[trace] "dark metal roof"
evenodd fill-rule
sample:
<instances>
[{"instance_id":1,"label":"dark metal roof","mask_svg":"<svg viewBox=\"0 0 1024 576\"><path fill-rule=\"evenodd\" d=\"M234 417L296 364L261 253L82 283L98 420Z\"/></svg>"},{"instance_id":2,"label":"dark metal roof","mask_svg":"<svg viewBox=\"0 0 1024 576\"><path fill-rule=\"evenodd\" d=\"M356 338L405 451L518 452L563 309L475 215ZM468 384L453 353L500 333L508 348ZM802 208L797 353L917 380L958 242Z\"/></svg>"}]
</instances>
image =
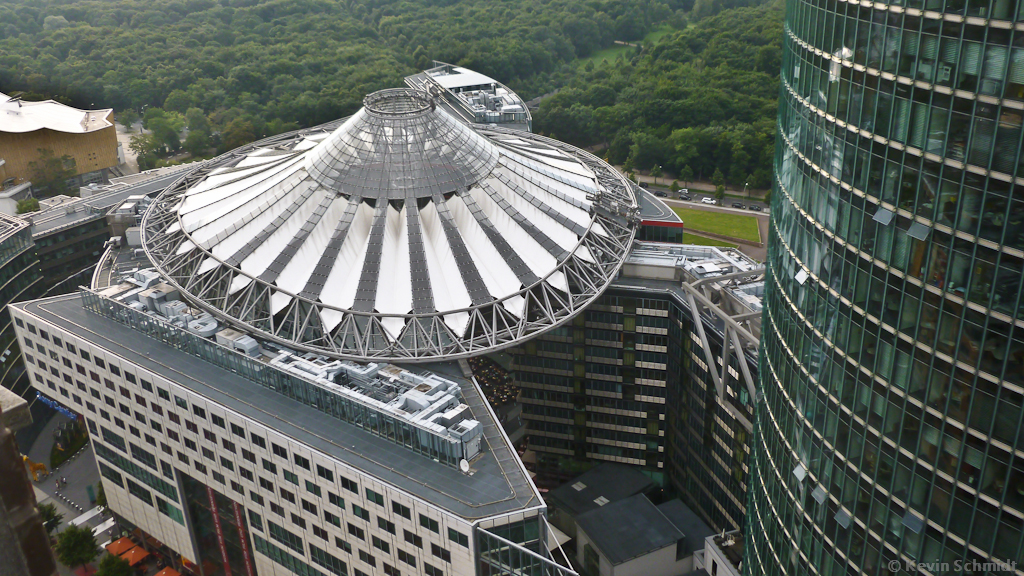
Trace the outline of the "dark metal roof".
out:
<instances>
[{"instance_id":1,"label":"dark metal roof","mask_svg":"<svg viewBox=\"0 0 1024 576\"><path fill-rule=\"evenodd\" d=\"M627 561L678 543L684 536L683 532L664 516L649 499L641 493L636 495L595 509L581 515L576 519L578 526L609 561L613 566Z\"/></svg>"},{"instance_id":2,"label":"dark metal roof","mask_svg":"<svg viewBox=\"0 0 1024 576\"><path fill-rule=\"evenodd\" d=\"M575 517L602 506L594 501L601 497L612 503L641 493L645 493L656 488L657 484L634 467L616 463L602 463L547 494L546 499L550 505L564 511L571 516Z\"/></svg>"}]
</instances>

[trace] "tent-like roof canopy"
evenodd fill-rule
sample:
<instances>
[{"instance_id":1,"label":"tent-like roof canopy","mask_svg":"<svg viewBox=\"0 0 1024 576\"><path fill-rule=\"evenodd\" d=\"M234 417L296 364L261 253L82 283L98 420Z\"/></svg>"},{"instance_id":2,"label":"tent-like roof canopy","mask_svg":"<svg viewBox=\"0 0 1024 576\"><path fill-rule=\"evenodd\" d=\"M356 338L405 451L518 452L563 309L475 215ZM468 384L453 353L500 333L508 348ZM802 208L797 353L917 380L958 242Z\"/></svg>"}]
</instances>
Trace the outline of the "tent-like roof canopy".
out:
<instances>
[{"instance_id":1,"label":"tent-like roof canopy","mask_svg":"<svg viewBox=\"0 0 1024 576\"><path fill-rule=\"evenodd\" d=\"M287 345L339 357L409 361L465 356L506 346L550 328L571 317L602 292L620 268L637 227L637 201L631 184L606 164L584 151L529 133L465 125L435 106L428 93L396 88L367 95L363 108L332 132L312 129L271 139L233 151L195 171L161 194L145 217L143 235L146 252L171 283L222 320Z\"/></svg>"}]
</instances>

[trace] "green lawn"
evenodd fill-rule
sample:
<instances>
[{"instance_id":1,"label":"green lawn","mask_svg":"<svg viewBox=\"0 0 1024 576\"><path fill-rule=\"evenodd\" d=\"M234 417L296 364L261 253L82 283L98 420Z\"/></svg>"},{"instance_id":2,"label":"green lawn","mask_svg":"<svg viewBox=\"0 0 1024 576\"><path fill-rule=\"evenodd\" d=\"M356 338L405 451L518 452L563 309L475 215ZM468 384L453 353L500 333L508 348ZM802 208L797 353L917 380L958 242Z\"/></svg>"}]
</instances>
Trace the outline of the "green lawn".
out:
<instances>
[{"instance_id":1,"label":"green lawn","mask_svg":"<svg viewBox=\"0 0 1024 576\"><path fill-rule=\"evenodd\" d=\"M579 60L580 63L585 65L588 61L592 61L596 65L606 60L611 61L615 61L619 56L624 54L628 56L636 49L632 46L624 45L613 45L615 46L600 50L583 59Z\"/></svg>"},{"instance_id":2,"label":"green lawn","mask_svg":"<svg viewBox=\"0 0 1024 576\"><path fill-rule=\"evenodd\" d=\"M597 64L605 60L613 61L624 53L627 57L636 49L632 46L626 45L613 45L612 47L606 48L598 51L585 58L578 60L582 64L586 64L589 60ZM671 26L665 25L647 34L640 43L648 41L652 43L657 43L666 35L674 30Z\"/></svg>"},{"instance_id":3,"label":"green lawn","mask_svg":"<svg viewBox=\"0 0 1024 576\"><path fill-rule=\"evenodd\" d=\"M655 44L660 41L662 37L675 30L671 26L665 25L651 32L645 36L644 41L649 41Z\"/></svg>"},{"instance_id":4,"label":"green lawn","mask_svg":"<svg viewBox=\"0 0 1024 576\"><path fill-rule=\"evenodd\" d=\"M749 216L676 207L671 208L679 215L687 229L707 232L739 238L755 242L760 242L757 218Z\"/></svg>"},{"instance_id":5,"label":"green lawn","mask_svg":"<svg viewBox=\"0 0 1024 576\"><path fill-rule=\"evenodd\" d=\"M708 238L684 232L682 243L685 244L691 244L722 247L737 248L737 245L715 239Z\"/></svg>"}]
</instances>

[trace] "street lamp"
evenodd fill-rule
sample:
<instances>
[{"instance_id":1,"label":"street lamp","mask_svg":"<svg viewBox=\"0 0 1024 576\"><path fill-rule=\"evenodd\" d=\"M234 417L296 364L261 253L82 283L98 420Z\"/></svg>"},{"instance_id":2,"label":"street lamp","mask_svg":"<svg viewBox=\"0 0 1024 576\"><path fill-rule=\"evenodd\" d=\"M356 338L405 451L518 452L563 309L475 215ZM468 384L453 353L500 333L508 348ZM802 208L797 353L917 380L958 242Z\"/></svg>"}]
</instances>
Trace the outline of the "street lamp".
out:
<instances>
[{"instance_id":1,"label":"street lamp","mask_svg":"<svg viewBox=\"0 0 1024 576\"><path fill-rule=\"evenodd\" d=\"M749 200L749 195L747 191L748 184L749 183L745 182L744 187L744 194Z\"/></svg>"}]
</instances>

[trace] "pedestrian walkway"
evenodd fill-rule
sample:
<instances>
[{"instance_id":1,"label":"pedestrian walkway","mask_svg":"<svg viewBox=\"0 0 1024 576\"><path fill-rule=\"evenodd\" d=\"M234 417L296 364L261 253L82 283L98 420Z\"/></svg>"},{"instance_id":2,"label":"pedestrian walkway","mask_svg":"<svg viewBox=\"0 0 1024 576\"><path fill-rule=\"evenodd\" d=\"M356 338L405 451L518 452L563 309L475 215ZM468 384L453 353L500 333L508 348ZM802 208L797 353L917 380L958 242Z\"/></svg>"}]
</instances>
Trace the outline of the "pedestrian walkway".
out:
<instances>
[{"instance_id":1,"label":"pedestrian walkway","mask_svg":"<svg viewBox=\"0 0 1024 576\"><path fill-rule=\"evenodd\" d=\"M55 470L50 470L50 475L33 484L37 491L36 496L39 502L52 502L58 505L58 510L65 515L60 530L68 522L95 506L88 495L90 486L94 497L99 487L99 475L92 449L86 446ZM27 453L31 460L45 464L49 470L50 454L54 441L54 431L62 424L71 420L58 412L47 424ZM58 488L57 481L62 478L66 479L66 483Z\"/></svg>"}]
</instances>

